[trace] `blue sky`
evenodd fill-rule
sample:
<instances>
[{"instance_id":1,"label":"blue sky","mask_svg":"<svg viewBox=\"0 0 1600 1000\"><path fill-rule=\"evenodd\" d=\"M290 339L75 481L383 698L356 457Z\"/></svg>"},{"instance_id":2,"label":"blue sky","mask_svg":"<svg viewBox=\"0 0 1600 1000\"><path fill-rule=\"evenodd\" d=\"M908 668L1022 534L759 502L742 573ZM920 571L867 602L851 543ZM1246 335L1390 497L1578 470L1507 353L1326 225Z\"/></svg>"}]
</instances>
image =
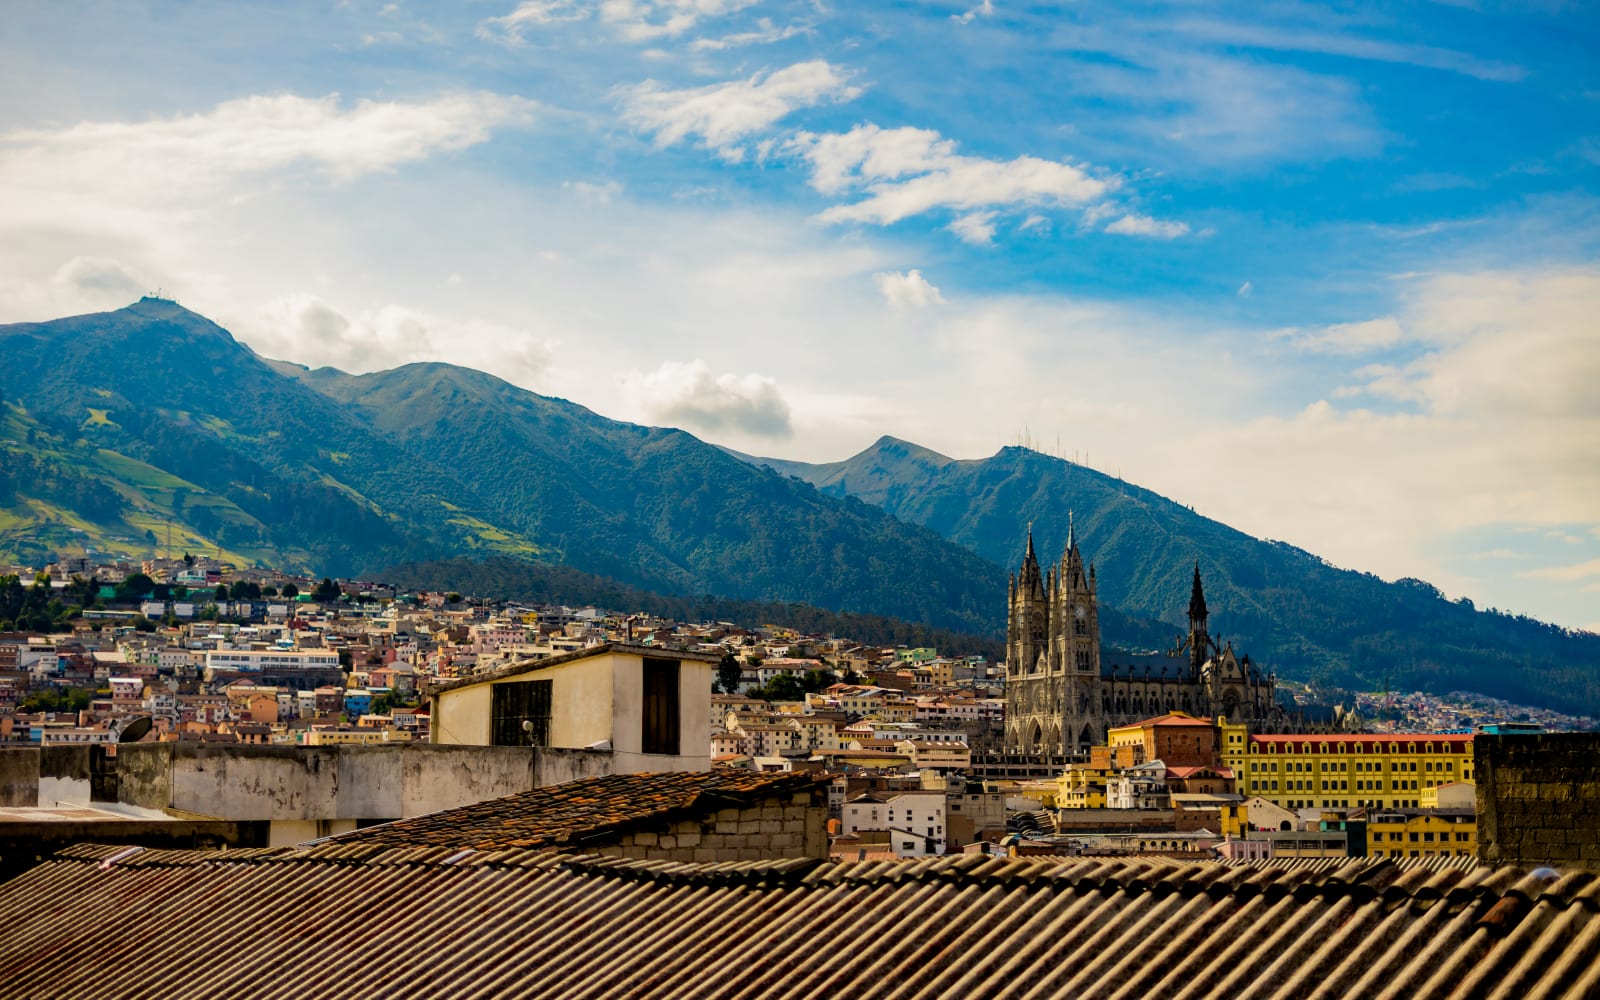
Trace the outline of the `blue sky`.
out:
<instances>
[{"instance_id":1,"label":"blue sky","mask_svg":"<svg viewBox=\"0 0 1600 1000\"><path fill-rule=\"evenodd\" d=\"M17 5L1 31L0 320L36 319L118 305L160 286L270 356L365 371L422 359L455 360L619 418L676 425L747 451L819 461L844 457L887 432L962 458L985 455L1025 434L1089 465L1150 487L1258 536L1288 540L1346 567L1431 580L1449 594L1579 627L1600 628L1600 81L1600 17L1581 4L831 3L749 0L489 0L449 5L398 3Z\"/></svg>"}]
</instances>

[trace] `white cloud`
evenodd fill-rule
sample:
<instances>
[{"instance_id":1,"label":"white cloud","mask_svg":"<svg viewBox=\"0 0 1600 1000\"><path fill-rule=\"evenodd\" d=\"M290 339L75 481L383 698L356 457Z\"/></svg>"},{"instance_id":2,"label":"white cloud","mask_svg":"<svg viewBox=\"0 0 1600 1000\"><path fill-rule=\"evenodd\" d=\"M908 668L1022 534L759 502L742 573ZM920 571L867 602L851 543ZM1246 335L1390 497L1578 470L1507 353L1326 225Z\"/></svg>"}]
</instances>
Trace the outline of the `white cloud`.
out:
<instances>
[{"instance_id":1,"label":"white cloud","mask_svg":"<svg viewBox=\"0 0 1600 1000\"><path fill-rule=\"evenodd\" d=\"M862 87L850 83L850 73L823 60L811 60L769 73L758 73L747 79L682 90L668 90L651 80L621 92L625 120L654 135L658 146L666 146L695 137L726 155L737 156L736 143L748 136L766 129L795 110L824 103L850 101L862 92Z\"/></svg>"},{"instance_id":2,"label":"white cloud","mask_svg":"<svg viewBox=\"0 0 1600 1000\"><path fill-rule=\"evenodd\" d=\"M957 217L948 228L963 241L972 245L983 246L992 245L996 229L994 222L995 212L977 212Z\"/></svg>"},{"instance_id":3,"label":"white cloud","mask_svg":"<svg viewBox=\"0 0 1600 1000\"><path fill-rule=\"evenodd\" d=\"M1249 298L1253 293L1253 285L1251 281L1245 280L1238 289L1236 295L1241 298Z\"/></svg>"},{"instance_id":4,"label":"white cloud","mask_svg":"<svg viewBox=\"0 0 1600 1000\"><path fill-rule=\"evenodd\" d=\"M495 127L528 122L534 105L520 98L476 91L414 102L362 100L346 107L336 95L316 99L290 95L250 97L224 102L208 112L135 122L87 122L59 129L17 130L0 135L0 226L143 234L166 230L209 209L269 194L276 181L306 170L337 183L485 142Z\"/></svg>"},{"instance_id":5,"label":"white cloud","mask_svg":"<svg viewBox=\"0 0 1600 1000\"><path fill-rule=\"evenodd\" d=\"M52 277L52 285L69 301L88 307L111 308L123 306L145 294L155 290L149 280L121 261L112 258L88 256L78 256L59 266Z\"/></svg>"},{"instance_id":6,"label":"white cloud","mask_svg":"<svg viewBox=\"0 0 1600 1000\"><path fill-rule=\"evenodd\" d=\"M87 122L57 130L24 130L0 134L0 153L7 177L47 169L58 171L56 184L69 182L123 184L120 174L131 171L141 185L151 184L157 174L172 188L196 179L251 174L303 164L315 166L342 181L483 142L497 125L526 122L535 105L525 99L474 91L415 103L363 100L342 108L339 97L255 96L224 102L210 112L135 123Z\"/></svg>"},{"instance_id":7,"label":"white cloud","mask_svg":"<svg viewBox=\"0 0 1600 1000\"><path fill-rule=\"evenodd\" d=\"M1548 567L1524 571L1517 575L1524 578L1542 579L1565 583L1569 583L1594 577L1600 577L1600 559L1593 559L1580 564L1554 567Z\"/></svg>"},{"instance_id":8,"label":"white cloud","mask_svg":"<svg viewBox=\"0 0 1600 1000\"><path fill-rule=\"evenodd\" d=\"M626 40L641 43L682 35L705 19L727 16L753 5L760 0L525 0L507 14L487 19L476 29L480 38L513 46L525 44L528 30L556 24L587 19L598 13L599 20Z\"/></svg>"},{"instance_id":9,"label":"white cloud","mask_svg":"<svg viewBox=\"0 0 1600 1000\"><path fill-rule=\"evenodd\" d=\"M979 5L960 14L951 15L951 20L961 24L969 24L979 16L991 17L994 13L993 0L983 0Z\"/></svg>"},{"instance_id":10,"label":"white cloud","mask_svg":"<svg viewBox=\"0 0 1600 1000\"><path fill-rule=\"evenodd\" d=\"M728 16L754 5L760 0L601 0L599 7L602 20L615 26L624 37L634 42L643 42L665 37L677 37L692 29L703 20Z\"/></svg>"},{"instance_id":11,"label":"white cloud","mask_svg":"<svg viewBox=\"0 0 1600 1000\"><path fill-rule=\"evenodd\" d=\"M654 371L646 374L632 373L625 382L625 388L636 403L656 421L713 433L730 431L758 437L787 438L792 432L790 408L773 378L755 374L740 375L728 374L714 375L703 360L689 362L665 362Z\"/></svg>"},{"instance_id":12,"label":"white cloud","mask_svg":"<svg viewBox=\"0 0 1600 1000\"><path fill-rule=\"evenodd\" d=\"M751 45L770 44L803 34L811 30L810 25L802 23L792 24L780 27L767 18L762 18L758 23L757 29L753 31L735 33L716 38L702 38L693 40L689 46L694 51L721 51L726 49Z\"/></svg>"},{"instance_id":13,"label":"white cloud","mask_svg":"<svg viewBox=\"0 0 1600 1000\"><path fill-rule=\"evenodd\" d=\"M1127 213L1103 228L1105 232L1114 234L1147 237L1159 239L1175 239L1185 235L1190 231L1186 223L1157 220L1143 215Z\"/></svg>"},{"instance_id":14,"label":"white cloud","mask_svg":"<svg viewBox=\"0 0 1600 1000\"><path fill-rule=\"evenodd\" d=\"M1404 333L1398 321L1392 315L1371 320L1336 324L1310 330L1292 330L1287 333L1299 347L1313 352L1337 354L1361 354L1392 347L1402 341ZM1375 378L1386 377L1395 374L1395 369L1384 366L1372 366L1362 371Z\"/></svg>"},{"instance_id":15,"label":"white cloud","mask_svg":"<svg viewBox=\"0 0 1600 1000\"><path fill-rule=\"evenodd\" d=\"M827 209L819 216L825 222L868 222L886 225L940 208L969 213L987 208L1025 205L1084 206L1103 199L1121 183L1115 177L1097 178L1084 167L1025 155L1004 161L956 154L956 144L932 130L912 128L883 129L866 123L844 133L821 134L801 133L787 147L811 165L813 187L828 195L859 189L866 197Z\"/></svg>"},{"instance_id":16,"label":"white cloud","mask_svg":"<svg viewBox=\"0 0 1600 1000\"><path fill-rule=\"evenodd\" d=\"M579 200L587 204L596 205L607 205L623 191L623 185L619 182L612 180L597 183L579 180L562 182L562 189L571 193Z\"/></svg>"},{"instance_id":17,"label":"white cloud","mask_svg":"<svg viewBox=\"0 0 1600 1000\"><path fill-rule=\"evenodd\" d=\"M487 19L478 26L477 33L480 38L515 46L525 43L525 33L529 28L585 19L591 15L593 9L582 0L525 0L508 14Z\"/></svg>"},{"instance_id":18,"label":"white cloud","mask_svg":"<svg viewBox=\"0 0 1600 1000\"><path fill-rule=\"evenodd\" d=\"M912 269L906 272L879 272L873 276L878 288L889 305L897 309L920 308L945 302L939 289L924 278L919 269Z\"/></svg>"},{"instance_id":19,"label":"white cloud","mask_svg":"<svg viewBox=\"0 0 1600 1000\"><path fill-rule=\"evenodd\" d=\"M330 366L354 373L384 370L412 362L440 361L482 369L528 389L538 386L549 367L555 344L527 332L479 320L453 321L392 303L346 315L315 295L298 293L269 301L257 315L233 324L236 333L264 356L288 359L312 367Z\"/></svg>"}]
</instances>

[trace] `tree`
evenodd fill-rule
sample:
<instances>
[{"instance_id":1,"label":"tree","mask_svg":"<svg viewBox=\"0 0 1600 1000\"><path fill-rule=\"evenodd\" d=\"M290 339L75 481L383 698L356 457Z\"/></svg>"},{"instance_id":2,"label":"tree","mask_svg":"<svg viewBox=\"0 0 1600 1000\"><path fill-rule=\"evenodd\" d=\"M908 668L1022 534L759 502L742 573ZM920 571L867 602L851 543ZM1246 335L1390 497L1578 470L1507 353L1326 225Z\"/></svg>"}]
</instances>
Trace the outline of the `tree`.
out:
<instances>
[{"instance_id":1,"label":"tree","mask_svg":"<svg viewBox=\"0 0 1600 1000\"><path fill-rule=\"evenodd\" d=\"M141 572L130 575L117 585L114 592L117 600L127 601L138 600L151 594L155 586L154 581L147 575Z\"/></svg>"},{"instance_id":2,"label":"tree","mask_svg":"<svg viewBox=\"0 0 1600 1000\"><path fill-rule=\"evenodd\" d=\"M260 588L260 595L265 598L277 597L279 592L275 586L269 584Z\"/></svg>"},{"instance_id":3,"label":"tree","mask_svg":"<svg viewBox=\"0 0 1600 1000\"><path fill-rule=\"evenodd\" d=\"M785 673L775 677L764 686L763 697L770 701L799 701L804 699L805 691L800 681L790 674Z\"/></svg>"},{"instance_id":4,"label":"tree","mask_svg":"<svg viewBox=\"0 0 1600 1000\"><path fill-rule=\"evenodd\" d=\"M337 601L341 594L340 588L329 577L324 577L315 587L312 592L312 599L320 603L328 603Z\"/></svg>"},{"instance_id":5,"label":"tree","mask_svg":"<svg viewBox=\"0 0 1600 1000\"><path fill-rule=\"evenodd\" d=\"M224 602L229 600L229 590L226 584L219 584L215 589L213 595L214 600L218 602Z\"/></svg>"},{"instance_id":6,"label":"tree","mask_svg":"<svg viewBox=\"0 0 1600 1000\"><path fill-rule=\"evenodd\" d=\"M293 599L299 596L299 592L298 587L292 583L287 583L281 590L281 596L287 599Z\"/></svg>"},{"instance_id":7,"label":"tree","mask_svg":"<svg viewBox=\"0 0 1600 1000\"><path fill-rule=\"evenodd\" d=\"M830 671L820 670L809 670L801 682L804 691L808 693L818 692L836 682L838 677Z\"/></svg>"},{"instance_id":8,"label":"tree","mask_svg":"<svg viewBox=\"0 0 1600 1000\"><path fill-rule=\"evenodd\" d=\"M743 676L743 672L737 658L731 650L725 649L716 669L716 683L725 694L737 694Z\"/></svg>"}]
</instances>

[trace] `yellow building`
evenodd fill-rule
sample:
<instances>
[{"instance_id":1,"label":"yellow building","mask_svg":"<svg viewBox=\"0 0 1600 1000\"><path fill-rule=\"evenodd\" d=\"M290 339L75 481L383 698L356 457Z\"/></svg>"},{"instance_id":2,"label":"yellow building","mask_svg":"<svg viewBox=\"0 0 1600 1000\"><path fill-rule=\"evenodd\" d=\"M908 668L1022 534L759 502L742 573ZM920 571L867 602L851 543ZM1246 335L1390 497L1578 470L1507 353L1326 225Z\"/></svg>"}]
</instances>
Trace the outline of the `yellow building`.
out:
<instances>
[{"instance_id":1,"label":"yellow building","mask_svg":"<svg viewBox=\"0 0 1600 1000\"><path fill-rule=\"evenodd\" d=\"M1234 770L1240 795L1256 796L1286 808L1419 808L1425 790L1473 779L1472 734L1371 734L1287 735L1249 734L1244 724L1220 723L1222 762Z\"/></svg>"},{"instance_id":2,"label":"yellow building","mask_svg":"<svg viewBox=\"0 0 1600 1000\"><path fill-rule=\"evenodd\" d=\"M1061 808L1106 808L1106 784L1116 771L1104 758L1104 754L1091 758L1091 763L1069 765L1058 780L1057 805Z\"/></svg>"},{"instance_id":3,"label":"yellow building","mask_svg":"<svg viewBox=\"0 0 1600 1000\"><path fill-rule=\"evenodd\" d=\"M1477 851L1477 828L1474 814L1465 810L1439 809L1379 811L1369 814L1367 829L1368 850L1369 856L1383 858L1408 858L1450 856L1475 856Z\"/></svg>"},{"instance_id":4,"label":"yellow building","mask_svg":"<svg viewBox=\"0 0 1600 1000\"><path fill-rule=\"evenodd\" d=\"M1078 786L1067 787L1063 785L1059 788L1056 798L1056 808L1061 809L1107 809L1106 787L1102 784L1087 784Z\"/></svg>"}]
</instances>

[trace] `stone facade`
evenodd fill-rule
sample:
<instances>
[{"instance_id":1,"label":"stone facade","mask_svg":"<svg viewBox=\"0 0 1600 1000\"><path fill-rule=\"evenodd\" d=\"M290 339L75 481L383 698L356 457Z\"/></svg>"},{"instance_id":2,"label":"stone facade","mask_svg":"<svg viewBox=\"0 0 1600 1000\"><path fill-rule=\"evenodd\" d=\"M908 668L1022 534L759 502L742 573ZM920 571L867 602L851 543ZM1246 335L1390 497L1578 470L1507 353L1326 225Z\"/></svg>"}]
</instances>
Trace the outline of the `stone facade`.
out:
<instances>
[{"instance_id":1,"label":"stone facade","mask_svg":"<svg viewBox=\"0 0 1600 1000\"><path fill-rule=\"evenodd\" d=\"M1542 865L1600 870L1600 733L1481 736L1474 739L1479 859L1492 864Z\"/></svg>"},{"instance_id":2,"label":"stone facade","mask_svg":"<svg viewBox=\"0 0 1600 1000\"><path fill-rule=\"evenodd\" d=\"M711 815L668 821L658 830L631 830L613 843L582 849L579 853L640 859L686 862L719 862L828 857L826 789L819 785L815 789L772 798L748 806L723 808Z\"/></svg>"},{"instance_id":3,"label":"stone facade","mask_svg":"<svg viewBox=\"0 0 1600 1000\"><path fill-rule=\"evenodd\" d=\"M1197 563L1188 613L1189 631L1168 655L1125 655L1102 650L1098 614L1096 570L1092 564L1086 565L1071 527L1060 563L1042 572L1030 533L1021 569L1011 577L1008 599L1006 751L1018 754L1081 754L1104 742L1108 728L1178 711L1205 718L1224 716L1231 722L1246 722L1254 731L1301 732L1303 721L1278 702L1274 676L1235 654L1230 645L1219 645L1207 630L1208 613Z\"/></svg>"}]
</instances>

